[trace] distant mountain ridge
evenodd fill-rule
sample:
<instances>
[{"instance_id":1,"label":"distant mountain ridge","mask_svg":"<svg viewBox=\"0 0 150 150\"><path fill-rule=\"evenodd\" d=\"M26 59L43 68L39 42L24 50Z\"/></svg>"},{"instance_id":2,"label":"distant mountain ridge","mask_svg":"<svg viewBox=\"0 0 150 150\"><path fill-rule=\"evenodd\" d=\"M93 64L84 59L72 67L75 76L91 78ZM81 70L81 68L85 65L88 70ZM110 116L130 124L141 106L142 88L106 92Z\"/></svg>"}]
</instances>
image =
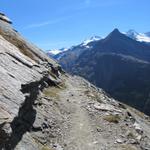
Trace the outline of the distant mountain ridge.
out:
<instances>
[{"instance_id":1,"label":"distant mountain ridge","mask_svg":"<svg viewBox=\"0 0 150 150\"><path fill-rule=\"evenodd\" d=\"M88 47L81 44L73 47L67 51L54 56L55 59L57 59L64 69L71 73L79 75L84 77L97 86L102 88L115 98L137 108L146 113L150 115L150 111L148 108L150 105L149 95L150 87L150 45L144 42L140 42L135 39L139 34L135 32L131 31L126 33L121 33L118 29L114 29L106 38L91 42L88 43Z\"/></svg>"},{"instance_id":2,"label":"distant mountain ridge","mask_svg":"<svg viewBox=\"0 0 150 150\"><path fill-rule=\"evenodd\" d=\"M100 36L92 36L91 38L84 40L81 44L74 46L73 46L69 48L65 48L53 50L49 50L45 53L47 53L47 55L54 57L56 59L60 59L62 54L63 55L65 55L63 54L67 52L65 51L75 51L73 50L78 48L87 49L85 48L89 49L91 44L92 43L93 43L102 39Z\"/></svg>"},{"instance_id":3,"label":"distant mountain ridge","mask_svg":"<svg viewBox=\"0 0 150 150\"><path fill-rule=\"evenodd\" d=\"M90 48L90 46L88 46L95 42L100 40L103 39L102 37L98 36L92 36L91 38L84 40L81 44L74 46L73 46L69 48L65 48L48 50L46 53L47 53L47 55L51 56L55 58L56 58L56 59L61 57L61 53L63 55L64 53L63 52L73 49L75 47L81 46L85 46L86 48ZM144 42L149 44L150 42L150 32L143 33L139 33L132 29L131 29L126 32L122 32L122 33L131 38L135 40L140 42Z\"/></svg>"}]
</instances>

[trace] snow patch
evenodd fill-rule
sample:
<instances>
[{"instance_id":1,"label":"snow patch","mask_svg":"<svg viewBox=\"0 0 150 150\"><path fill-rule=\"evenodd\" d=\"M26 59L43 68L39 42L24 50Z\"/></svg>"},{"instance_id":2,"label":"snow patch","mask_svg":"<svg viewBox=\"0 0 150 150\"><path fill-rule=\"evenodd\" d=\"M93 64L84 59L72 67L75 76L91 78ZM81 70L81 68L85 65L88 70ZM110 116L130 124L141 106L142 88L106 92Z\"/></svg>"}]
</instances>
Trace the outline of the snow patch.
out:
<instances>
[{"instance_id":1,"label":"snow patch","mask_svg":"<svg viewBox=\"0 0 150 150\"><path fill-rule=\"evenodd\" d=\"M89 43L100 40L102 38L98 36L94 36L89 39L85 40L82 44L82 46L87 46Z\"/></svg>"},{"instance_id":2,"label":"snow patch","mask_svg":"<svg viewBox=\"0 0 150 150\"><path fill-rule=\"evenodd\" d=\"M134 30L129 30L128 32L124 33L122 33L133 39L140 42L145 42L149 43L150 42L150 38L147 34L141 33L139 33Z\"/></svg>"},{"instance_id":3,"label":"snow patch","mask_svg":"<svg viewBox=\"0 0 150 150\"><path fill-rule=\"evenodd\" d=\"M136 36L137 41L144 42L150 42L150 37L149 37L144 34L141 34L140 32L140 34Z\"/></svg>"},{"instance_id":4,"label":"snow patch","mask_svg":"<svg viewBox=\"0 0 150 150\"><path fill-rule=\"evenodd\" d=\"M49 55L50 54L56 55L60 53L68 50L67 48L62 48L64 49L56 49L48 51Z\"/></svg>"},{"instance_id":5,"label":"snow patch","mask_svg":"<svg viewBox=\"0 0 150 150\"><path fill-rule=\"evenodd\" d=\"M55 49L57 50L49 50L51 51L47 52L55 55L60 53L62 51Z\"/></svg>"}]
</instances>

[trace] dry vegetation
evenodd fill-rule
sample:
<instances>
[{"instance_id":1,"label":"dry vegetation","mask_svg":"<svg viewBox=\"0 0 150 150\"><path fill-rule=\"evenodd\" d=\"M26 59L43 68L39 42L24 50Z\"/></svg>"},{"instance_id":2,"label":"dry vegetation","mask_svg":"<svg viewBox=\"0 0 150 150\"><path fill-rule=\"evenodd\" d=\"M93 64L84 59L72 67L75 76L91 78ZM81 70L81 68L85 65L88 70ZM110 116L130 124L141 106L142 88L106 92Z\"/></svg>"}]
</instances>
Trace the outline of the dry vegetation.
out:
<instances>
[{"instance_id":1,"label":"dry vegetation","mask_svg":"<svg viewBox=\"0 0 150 150\"><path fill-rule=\"evenodd\" d=\"M14 35L9 35L1 30L0 29L0 33L4 38L17 47L18 47L19 51L25 55L33 60L35 60L35 56L34 58L33 54L27 46L28 45L26 45L20 40L15 37L14 36L16 35L12 36Z\"/></svg>"},{"instance_id":2,"label":"dry vegetation","mask_svg":"<svg viewBox=\"0 0 150 150\"><path fill-rule=\"evenodd\" d=\"M62 82L62 83L56 86L50 87L44 90L43 92L46 97L55 98L55 99L59 99L59 92L60 92L65 89L66 89L66 87L65 82Z\"/></svg>"},{"instance_id":3,"label":"dry vegetation","mask_svg":"<svg viewBox=\"0 0 150 150\"><path fill-rule=\"evenodd\" d=\"M54 150L48 147L48 146L45 146L41 149L44 150Z\"/></svg>"},{"instance_id":4,"label":"dry vegetation","mask_svg":"<svg viewBox=\"0 0 150 150\"><path fill-rule=\"evenodd\" d=\"M119 123L120 119L121 119L120 116L116 115L108 115L103 118L103 119L109 122L115 123Z\"/></svg>"},{"instance_id":5,"label":"dry vegetation","mask_svg":"<svg viewBox=\"0 0 150 150\"><path fill-rule=\"evenodd\" d=\"M59 92L62 90L60 88L56 87L52 87L45 89L43 93L44 93L44 95L48 97L53 98L59 99Z\"/></svg>"},{"instance_id":6,"label":"dry vegetation","mask_svg":"<svg viewBox=\"0 0 150 150\"><path fill-rule=\"evenodd\" d=\"M92 91L92 92L88 90L84 91L84 94L88 96L90 98L99 102L100 104L102 102L101 97L100 99L99 93Z\"/></svg>"},{"instance_id":7,"label":"dry vegetation","mask_svg":"<svg viewBox=\"0 0 150 150\"><path fill-rule=\"evenodd\" d=\"M128 145L124 145L120 146L122 147L122 150L136 150L138 149L134 146L127 144Z\"/></svg>"}]
</instances>

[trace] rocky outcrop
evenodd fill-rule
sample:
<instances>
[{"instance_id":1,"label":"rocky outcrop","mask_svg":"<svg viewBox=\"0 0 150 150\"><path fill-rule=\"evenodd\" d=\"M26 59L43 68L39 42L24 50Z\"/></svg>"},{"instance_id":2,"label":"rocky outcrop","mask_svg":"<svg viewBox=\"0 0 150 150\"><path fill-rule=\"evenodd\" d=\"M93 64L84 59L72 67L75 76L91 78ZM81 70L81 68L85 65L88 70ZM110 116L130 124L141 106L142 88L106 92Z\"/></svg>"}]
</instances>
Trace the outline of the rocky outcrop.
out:
<instances>
[{"instance_id":1,"label":"rocky outcrop","mask_svg":"<svg viewBox=\"0 0 150 150\"><path fill-rule=\"evenodd\" d=\"M8 23L11 24L12 24L12 22L5 14L1 13L0 14L0 20L4 20L3 21Z\"/></svg>"},{"instance_id":2,"label":"rocky outcrop","mask_svg":"<svg viewBox=\"0 0 150 150\"><path fill-rule=\"evenodd\" d=\"M17 32L10 25L10 21L4 14L0 14L0 78L1 76L0 85L0 131L1 135L0 140L0 146L2 150L6 145L9 146L5 149L14 149L14 148L22 137L25 132L30 130L34 121L36 114L33 108L34 103L40 93L44 87L50 86L57 85L62 82L59 78L61 70L61 67L57 63L57 62L52 59L48 58L42 51L32 44L28 42Z\"/></svg>"}]
</instances>

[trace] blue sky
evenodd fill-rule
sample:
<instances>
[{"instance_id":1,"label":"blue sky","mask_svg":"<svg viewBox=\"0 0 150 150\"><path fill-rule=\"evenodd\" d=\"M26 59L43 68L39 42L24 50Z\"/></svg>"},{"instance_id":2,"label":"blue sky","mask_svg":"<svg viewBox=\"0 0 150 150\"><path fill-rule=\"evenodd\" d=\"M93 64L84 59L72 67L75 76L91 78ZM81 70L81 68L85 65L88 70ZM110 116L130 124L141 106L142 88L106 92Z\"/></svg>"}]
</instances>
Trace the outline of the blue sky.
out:
<instances>
[{"instance_id":1,"label":"blue sky","mask_svg":"<svg viewBox=\"0 0 150 150\"><path fill-rule=\"evenodd\" d=\"M79 43L85 39L95 35L98 35L104 37L115 28L119 28L120 31L126 31L129 29L134 29L139 32L145 32L150 31L150 0L0 0L0 11L6 13L13 22L13 26L20 32L28 39L37 45L44 50L61 48L70 46Z\"/></svg>"}]
</instances>

